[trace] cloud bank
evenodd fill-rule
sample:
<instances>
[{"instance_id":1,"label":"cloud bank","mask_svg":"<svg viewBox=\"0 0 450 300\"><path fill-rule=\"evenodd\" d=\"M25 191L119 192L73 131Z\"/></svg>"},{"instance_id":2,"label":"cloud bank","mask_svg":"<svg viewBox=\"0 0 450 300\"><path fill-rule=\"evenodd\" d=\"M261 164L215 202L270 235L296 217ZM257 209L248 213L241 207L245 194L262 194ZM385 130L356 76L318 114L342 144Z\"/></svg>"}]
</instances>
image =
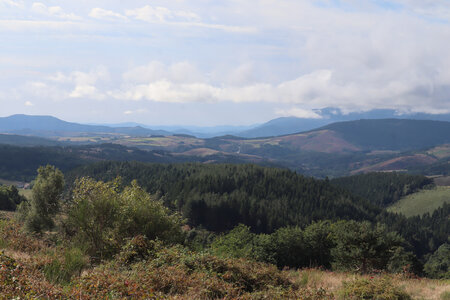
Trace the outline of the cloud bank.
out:
<instances>
[{"instance_id":1,"label":"cloud bank","mask_svg":"<svg viewBox=\"0 0 450 300\"><path fill-rule=\"evenodd\" d=\"M75 4L67 0L59 1L57 7L50 1L33 2L0 0L0 37L7 42L0 52L0 66L11 70L0 76L4 83L0 83L2 98L17 99L17 110L29 101L28 109L51 109L48 101L63 102L73 108L73 114L82 114L84 110L77 108L77 101L91 100L100 103L122 103L116 114L127 116L144 116L152 111L151 107L161 103L181 108L190 105L208 110L214 104L242 105L251 114L247 107L258 107L273 115L292 115L304 118L320 118L314 109L335 107L347 112L375 109L393 109L402 112L450 113L450 4L444 0L427 1L423 0L370 1L357 0L328 1L260 0L257 5L252 0L204 1L155 1L150 5L137 1L92 1Z\"/></svg>"}]
</instances>

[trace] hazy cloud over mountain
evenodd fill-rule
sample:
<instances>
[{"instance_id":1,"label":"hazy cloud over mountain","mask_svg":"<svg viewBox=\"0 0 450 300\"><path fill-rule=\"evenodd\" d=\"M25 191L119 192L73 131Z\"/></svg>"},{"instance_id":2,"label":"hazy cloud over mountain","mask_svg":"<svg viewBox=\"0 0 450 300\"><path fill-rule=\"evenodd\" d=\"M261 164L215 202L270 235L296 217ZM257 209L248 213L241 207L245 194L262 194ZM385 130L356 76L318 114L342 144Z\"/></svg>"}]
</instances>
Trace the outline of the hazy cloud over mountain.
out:
<instances>
[{"instance_id":1,"label":"hazy cloud over mountain","mask_svg":"<svg viewBox=\"0 0 450 300\"><path fill-rule=\"evenodd\" d=\"M263 0L217 1L207 0L179 1L31 1L0 0L0 37L4 43L0 49L0 101L3 116L15 113L50 114L73 121L88 122L114 122L135 121L150 124L181 124L212 125L222 123L250 124L281 116L292 115L307 118L321 118L314 109L334 106L346 112L376 109L393 109L403 112L450 113L450 3L444 0L426 1L407 0L385 1L343 0L339 1L315 0L305 1L283 0L275 1Z\"/></svg>"}]
</instances>

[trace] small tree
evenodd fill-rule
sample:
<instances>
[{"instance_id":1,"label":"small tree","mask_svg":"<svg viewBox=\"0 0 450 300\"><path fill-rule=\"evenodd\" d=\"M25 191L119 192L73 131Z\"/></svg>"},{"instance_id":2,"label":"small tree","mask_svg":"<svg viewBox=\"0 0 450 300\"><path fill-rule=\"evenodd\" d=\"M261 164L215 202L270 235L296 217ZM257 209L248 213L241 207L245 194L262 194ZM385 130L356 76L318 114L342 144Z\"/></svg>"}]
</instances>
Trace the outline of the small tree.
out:
<instances>
[{"instance_id":1,"label":"small tree","mask_svg":"<svg viewBox=\"0 0 450 300\"><path fill-rule=\"evenodd\" d=\"M427 275L432 278L446 279L450 279L450 244L446 243L438 248L429 258L424 267L424 269Z\"/></svg>"},{"instance_id":2,"label":"small tree","mask_svg":"<svg viewBox=\"0 0 450 300\"><path fill-rule=\"evenodd\" d=\"M253 247L253 242L256 235L250 232L250 227L246 226L242 224L240 224L234 228L226 234L218 237L215 239L211 246L212 251L217 255L224 256L234 257L239 258L248 258L252 257Z\"/></svg>"},{"instance_id":3,"label":"small tree","mask_svg":"<svg viewBox=\"0 0 450 300\"><path fill-rule=\"evenodd\" d=\"M403 247L404 241L399 235L394 232L389 232L384 225L373 225L368 222L359 223L355 221L341 221L336 223L332 224L332 230L335 247L331 249L332 263L334 269L354 271L358 271L364 273L375 270L383 270L400 271L402 266L411 265L410 257Z\"/></svg>"},{"instance_id":4,"label":"small tree","mask_svg":"<svg viewBox=\"0 0 450 300\"><path fill-rule=\"evenodd\" d=\"M49 230L54 228L54 216L60 211L61 197L64 186L64 177L61 171L55 167L50 165L38 168L38 175L32 190L32 199L28 202L23 202L18 211L22 214L22 218L25 222L25 227L28 231L40 233L44 230Z\"/></svg>"}]
</instances>

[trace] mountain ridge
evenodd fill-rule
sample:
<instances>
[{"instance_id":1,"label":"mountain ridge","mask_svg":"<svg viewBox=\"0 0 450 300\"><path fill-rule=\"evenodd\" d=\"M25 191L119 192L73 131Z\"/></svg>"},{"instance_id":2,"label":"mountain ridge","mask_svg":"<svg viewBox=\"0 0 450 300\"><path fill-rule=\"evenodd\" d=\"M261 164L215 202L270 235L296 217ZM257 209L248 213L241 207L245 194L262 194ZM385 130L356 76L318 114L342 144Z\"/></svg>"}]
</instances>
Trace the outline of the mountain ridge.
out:
<instances>
[{"instance_id":1,"label":"mountain ridge","mask_svg":"<svg viewBox=\"0 0 450 300\"><path fill-rule=\"evenodd\" d=\"M68 134L66 133L108 133L115 134L144 135L148 136L153 135L168 135L172 133L160 130L153 130L137 126L135 127L116 127L116 128L100 125L88 125L65 121L52 116L16 114L6 117L0 117L0 131L4 133L12 133L26 135L32 135L48 137L49 136L63 136Z\"/></svg>"}]
</instances>

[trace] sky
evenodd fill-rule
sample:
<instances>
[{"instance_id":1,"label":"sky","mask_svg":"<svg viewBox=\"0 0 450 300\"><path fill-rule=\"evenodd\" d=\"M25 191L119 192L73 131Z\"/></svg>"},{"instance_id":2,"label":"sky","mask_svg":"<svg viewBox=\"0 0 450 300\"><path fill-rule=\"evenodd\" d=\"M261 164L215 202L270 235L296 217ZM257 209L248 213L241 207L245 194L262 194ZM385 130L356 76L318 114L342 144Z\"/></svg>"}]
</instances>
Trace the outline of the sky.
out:
<instances>
[{"instance_id":1,"label":"sky","mask_svg":"<svg viewBox=\"0 0 450 300\"><path fill-rule=\"evenodd\" d=\"M283 116L295 116L303 118L323 118L317 110L333 106L345 113L381 109L394 109L400 114L419 112L435 114L450 113L450 0L440 0L188 0L143 1L139 0L72 0L44 1L0 0L0 117L14 114L51 115L70 121L88 123L110 123L135 122L150 125L250 125Z\"/></svg>"}]
</instances>

